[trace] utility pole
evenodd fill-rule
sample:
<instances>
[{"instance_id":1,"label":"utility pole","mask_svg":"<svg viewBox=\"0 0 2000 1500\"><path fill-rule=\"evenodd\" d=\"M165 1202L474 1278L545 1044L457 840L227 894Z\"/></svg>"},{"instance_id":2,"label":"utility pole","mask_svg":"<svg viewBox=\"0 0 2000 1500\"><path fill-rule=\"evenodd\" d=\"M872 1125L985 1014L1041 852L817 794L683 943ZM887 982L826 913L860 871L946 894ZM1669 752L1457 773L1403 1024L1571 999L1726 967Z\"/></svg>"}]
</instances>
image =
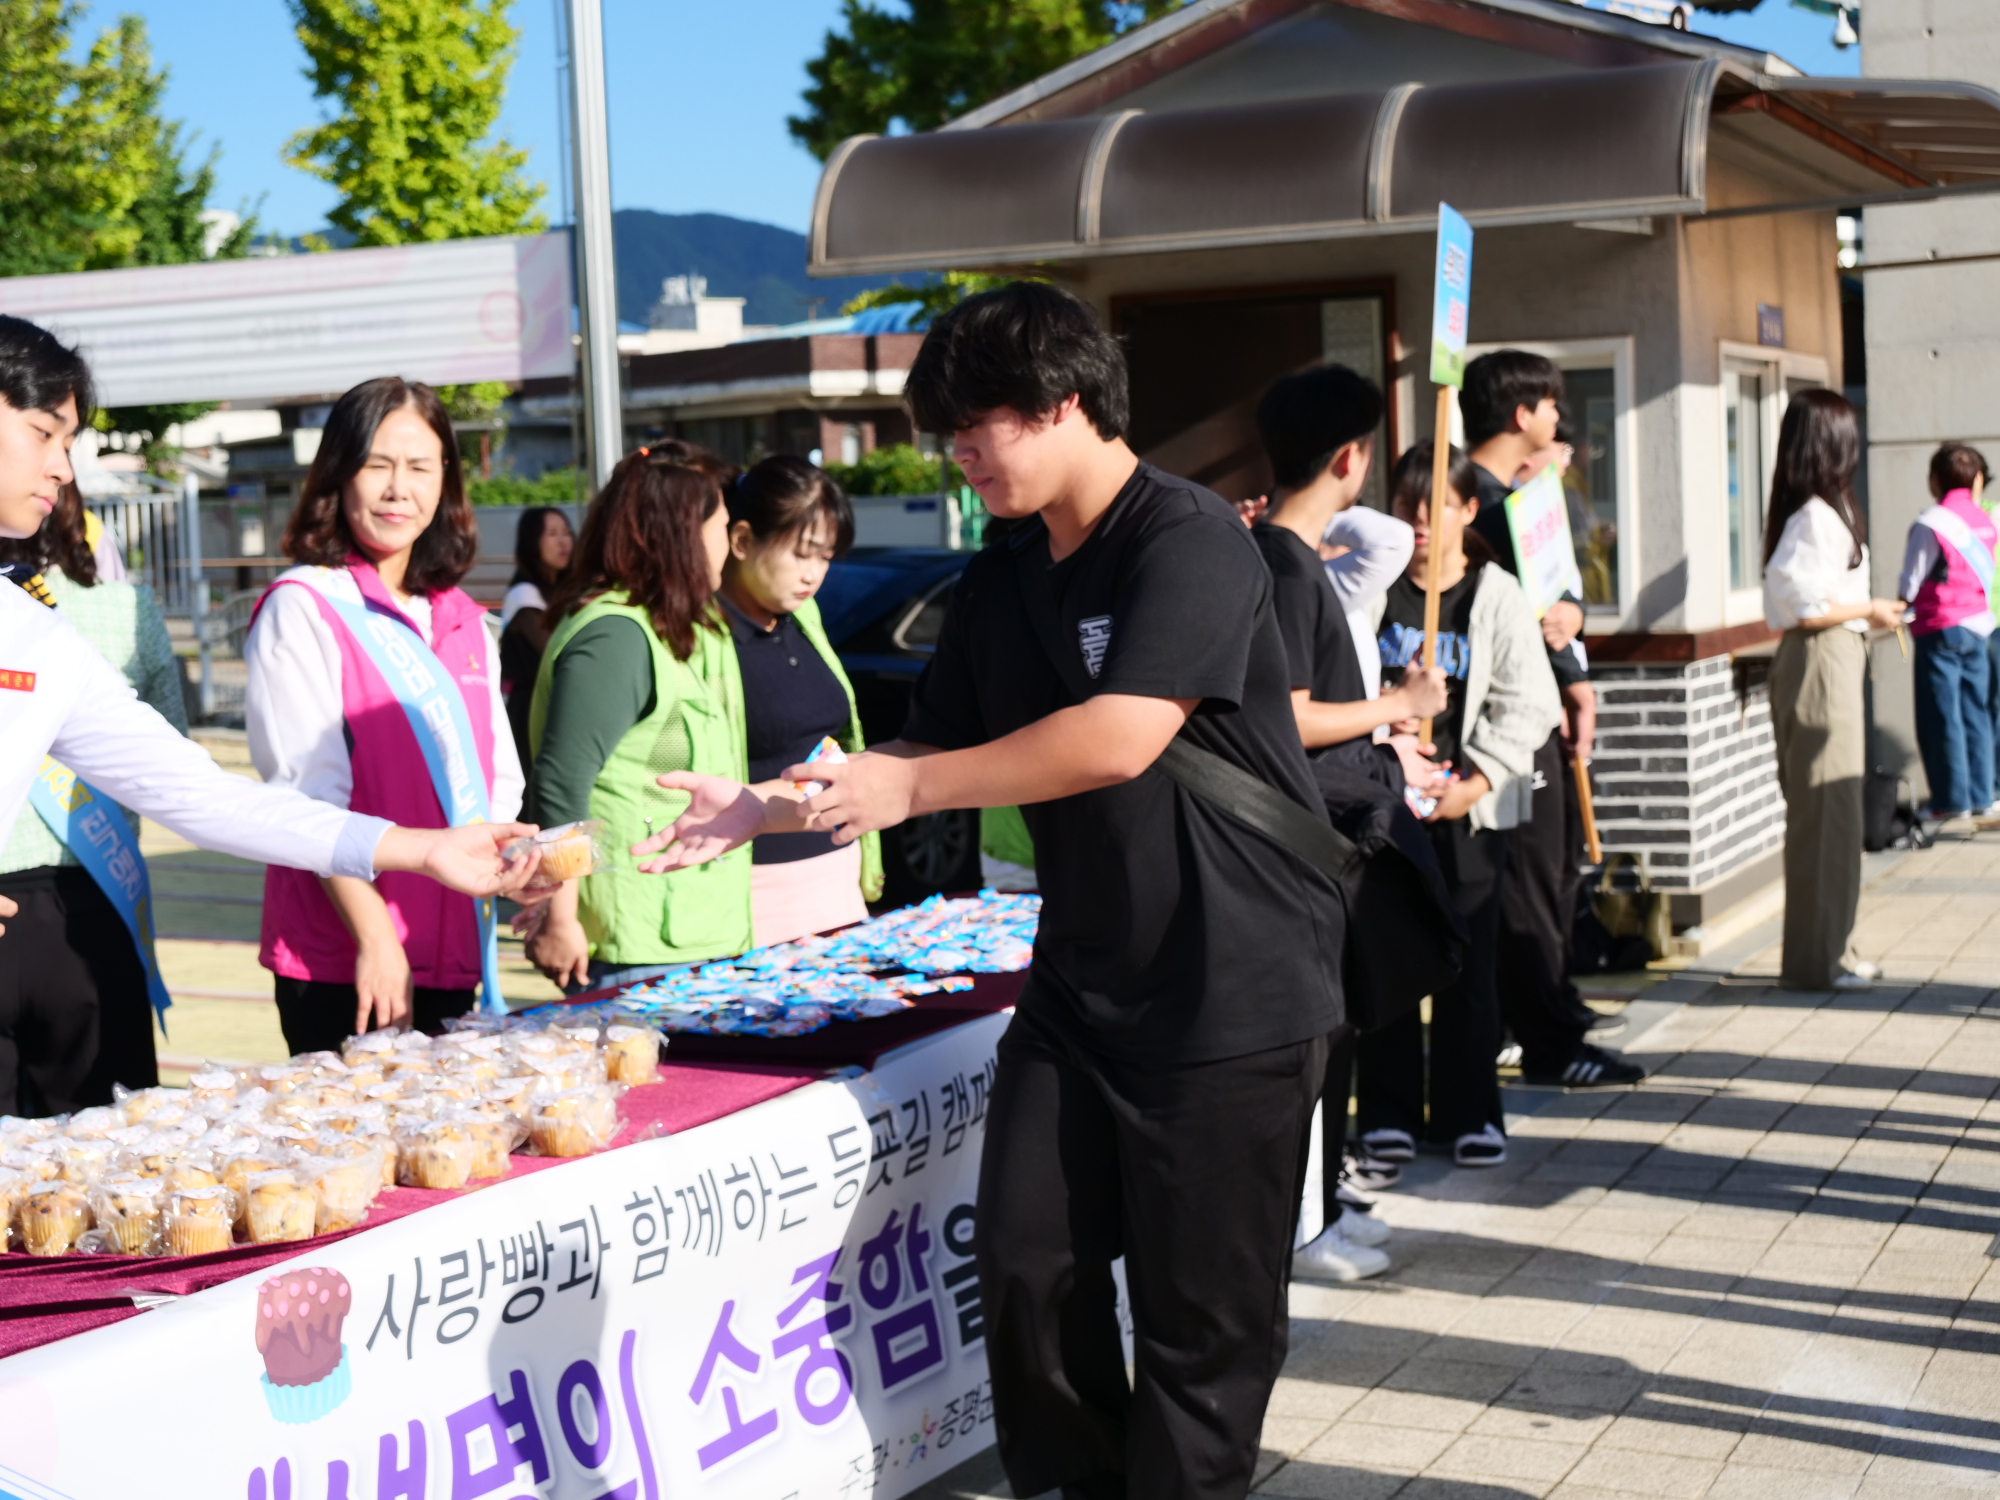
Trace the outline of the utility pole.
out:
<instances>
[{"instance_id":1,"label":"utility pole","mask_svg":"<svg viewBox=\"0 0 2000 1500\"><path fill-rule=\"evenodd\" d=\"M600 0L567 0L570 62L575 199L573 232L581 336L580 359L585 457L582 468L593 491L602 487L624 451L611 209L603 38Z\"/></svg>"}]
</instances>

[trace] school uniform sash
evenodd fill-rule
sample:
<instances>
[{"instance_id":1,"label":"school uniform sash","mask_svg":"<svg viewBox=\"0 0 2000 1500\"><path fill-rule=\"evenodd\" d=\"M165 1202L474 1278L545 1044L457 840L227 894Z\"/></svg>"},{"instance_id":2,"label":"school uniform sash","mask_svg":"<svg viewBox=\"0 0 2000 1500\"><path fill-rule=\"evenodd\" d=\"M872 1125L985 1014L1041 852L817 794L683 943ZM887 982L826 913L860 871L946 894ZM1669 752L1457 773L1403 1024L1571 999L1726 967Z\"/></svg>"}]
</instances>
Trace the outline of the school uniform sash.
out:
<instances>
[{"instance_id":1,"label":"school uniform sash","mask_svg":"<svg viewBox=\"0 0 2000 1500\"><path fill-rule=\"evenodd\" d=\"M1963 518L1943 505L1932 505L1916 518L1954 548L1970 567L1981 586L1989 619L1993 617L1992 605L1996 566L1994 552Z\"/></svg>"},{"instance_id":2,"label":"school uniform sash","mask_svg":"<svg viewBox=\"0 0 2000 1500\"><path fill-rule=\"evenodd\" d=\"M407 623L339 599L314 587L314 593L334 611L404 709L449 827L491 821L489 796L464 698L433 652ZM482 973L480 1009L493 1014L505 1014L507 1009L498 981L497 901L492 897L476 898ZM291 581L313 586L301 577Z\"/></svg>"},{"instance_id":3,"label":"school uniform sash","mask_svg":"<svg viewBox=\"0 0 2000 1500\"><path fill-rule=\"evenodd\" d=\"M129 932L146 977L148 996L165 1033L164 1013L173 1004L160 973L156 956L148 868L120 806L51 757L45 755L28 793L30 804L55 836L74 855L107 897Z\"/></svg>"}]
</instances>

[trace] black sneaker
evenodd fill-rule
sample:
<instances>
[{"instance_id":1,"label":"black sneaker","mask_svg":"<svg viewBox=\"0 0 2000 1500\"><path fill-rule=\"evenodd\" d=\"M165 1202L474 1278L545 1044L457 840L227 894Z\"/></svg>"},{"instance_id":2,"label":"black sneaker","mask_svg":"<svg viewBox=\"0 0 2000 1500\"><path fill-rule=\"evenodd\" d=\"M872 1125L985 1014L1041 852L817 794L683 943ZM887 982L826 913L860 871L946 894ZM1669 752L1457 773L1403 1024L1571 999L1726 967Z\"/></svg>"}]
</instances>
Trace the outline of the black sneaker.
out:
<instances>
[{"instance_id":1,"label":"black sneaker","mask_svg":"<svg viewBox=\"0 0 2000 1500\"><path fill-rule=\"evenodd\" d=\"M1645 1078L1643 1069L1591 1044L1584 1043L1568 1062L1557 1068L1534 1067L1524 1070L1523 1081L1534 1085L1579 1088L1635 1085Z\"/></svg>"}]
</instances>

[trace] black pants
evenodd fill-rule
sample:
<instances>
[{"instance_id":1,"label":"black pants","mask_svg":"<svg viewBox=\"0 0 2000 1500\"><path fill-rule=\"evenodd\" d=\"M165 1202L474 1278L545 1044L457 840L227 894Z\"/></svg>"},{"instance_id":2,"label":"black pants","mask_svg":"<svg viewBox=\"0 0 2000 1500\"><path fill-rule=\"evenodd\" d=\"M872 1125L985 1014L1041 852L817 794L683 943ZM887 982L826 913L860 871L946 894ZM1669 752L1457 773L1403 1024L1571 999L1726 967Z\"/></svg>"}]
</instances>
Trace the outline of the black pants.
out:
<instances>
[{"instance_id":1,"label":"black pants","mask_svg":"<svg viewBox=\"0 0 2000 1500\"><path fill-rule=\"evenodd\" d=\"M0 891L21 906L0 937L0 1113L39 1116L111 1103L114 1082L136 1090L158 1084L151 1011L144 971L121 916L88 872L79 867L46 867L0 877Z\"/></svg>"},{"instance_id":2,"label":"black pants","mask_svg":"<svg viewBox=\"0 0 2000 1500\"><path fill-rule=\"evenodd\" d=\"M1569 979L1570 943L1583 843L1579 807L1557 735L1536 752L1532 819L1504 833L1510 856L1502 887L1498 969L1501 1014L1523 1049L1525 1063L1559 1068L1575 1056L1593 1016Z\"/></svg>"},{"instance_id":3,"label":"black pants","mask_svg":"<svg viewBox=\"0 0 2000 1500\"><path fill-rule=\"evenodd\" d=\"M1084 1500L1241 1500L1253 1477L1263 1416L1287 1349L1287 1275L1315 1103L1325 1074L1325 1037L1219 1062L1156 1070L1093 1056L1021 1011L999 1043L997 1076L986 1125L978 1203L978 1258L999 1451L1015 1494L1032 1495L1057 1487ZM1128 1386L1116 1315L1112 1261L1123 1253L1133 1321L1136 1385Z\"/></svg>"},{"instance_id":4,"label":"black pants","mask_svg":"<svg viewBox=\"0 0 2000 1500\"><path fill-rule=\"evenodd\" d=\"M1352 1102L1357 1048L1357 1033L1350 1027L1344 1026L1330 1036L1325 1083L1322 1094L1322 1191L1324 1224L1331 1225L1338 1219L1342 1211L1337 1194L1339 1175L1346 1153L1350 1106Z\"/></svg>"},{"instance_id":5,"label":"black pants","mask_svg":"<svg viewBox=\"0 0 2000 1500\"><path fill-rule=\"evenodd\" d=\"M285 1040L293 1055L313 1051L338 1051L343 1041L353 1035L359 993L355 985L293 979L274 975L275 996ZM430 1035L440 1034L445 1019L465 1014L474 1006L475 991L419 987L414 992L412 1026Z\"/></svg>"},{"instance_id":6,"label":"black pants","mask_svg":"<svg viewBox=\"0 0 2000 1500\"><path fill-rule=\"evenodd\" d=\"M1418 1010L1358 1040L1358 1128L1363 1132L1392 1128L1445 1145L1490 1123L1505 1130L1496 1070L1501 1031L1496 974L1502 884L1507 862L1505 835L1496 831L1474 832L1464 818L1429 825L1433 844L1456 907L1466 919L1469 937L1459 981L1432 996L1428 1049L1428 1125L1426 1129L1426 1040Z\"/></svg>"}]
</instances>

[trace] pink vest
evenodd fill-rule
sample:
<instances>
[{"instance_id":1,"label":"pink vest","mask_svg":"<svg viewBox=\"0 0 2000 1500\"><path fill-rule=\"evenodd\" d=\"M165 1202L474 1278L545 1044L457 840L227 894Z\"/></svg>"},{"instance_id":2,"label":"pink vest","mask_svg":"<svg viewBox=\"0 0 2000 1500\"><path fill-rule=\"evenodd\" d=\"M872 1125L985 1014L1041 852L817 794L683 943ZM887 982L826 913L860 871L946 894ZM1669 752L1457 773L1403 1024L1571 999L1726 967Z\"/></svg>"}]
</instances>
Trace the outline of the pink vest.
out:
<instances>
[{"instance_id":1,"label":"pink vest","mask_svg":"<svg viewBox=\"0 0 2000 1500\"><path fill-rule=\"evenodd\" d=\"M1951 542L1941 534L1936 537L1947 571L1942 582L1930 577L1921 584L1914 599L1910 627L1913 634L1935 633L1987 611L1990 605L1977 573ZM1969 529L1993 551L2000 540L2000 528L1973 499L1969 489L1957 489L1944 496L1938 504L1965 522Z\"/></svg>"},{"instance_id":2,"label":"pink vest","mask_svg":"<svg viewBox=\"0 0 2000 1500\"><path fill-rule=\"evenodd\" d=\"M379 816L406 827L439 828L447 822L405 710L332 606L313 589L310 593L341 647L343 708L352 770L351 811ZM355 982L356 943L313 873L271 866L266 868L259 963L275 974L296 979L346 984ZM475 987L481 976L474 902L419 874L391 872L375 879L419 986L463 991ZM432 595L432 651L456 681L463 696L490 796L494 775L492 718L484 610L456 587ZM396 605L373 567L357 555L347 565L368 607L415 627Z\"/></svg>"}]
</instances>

